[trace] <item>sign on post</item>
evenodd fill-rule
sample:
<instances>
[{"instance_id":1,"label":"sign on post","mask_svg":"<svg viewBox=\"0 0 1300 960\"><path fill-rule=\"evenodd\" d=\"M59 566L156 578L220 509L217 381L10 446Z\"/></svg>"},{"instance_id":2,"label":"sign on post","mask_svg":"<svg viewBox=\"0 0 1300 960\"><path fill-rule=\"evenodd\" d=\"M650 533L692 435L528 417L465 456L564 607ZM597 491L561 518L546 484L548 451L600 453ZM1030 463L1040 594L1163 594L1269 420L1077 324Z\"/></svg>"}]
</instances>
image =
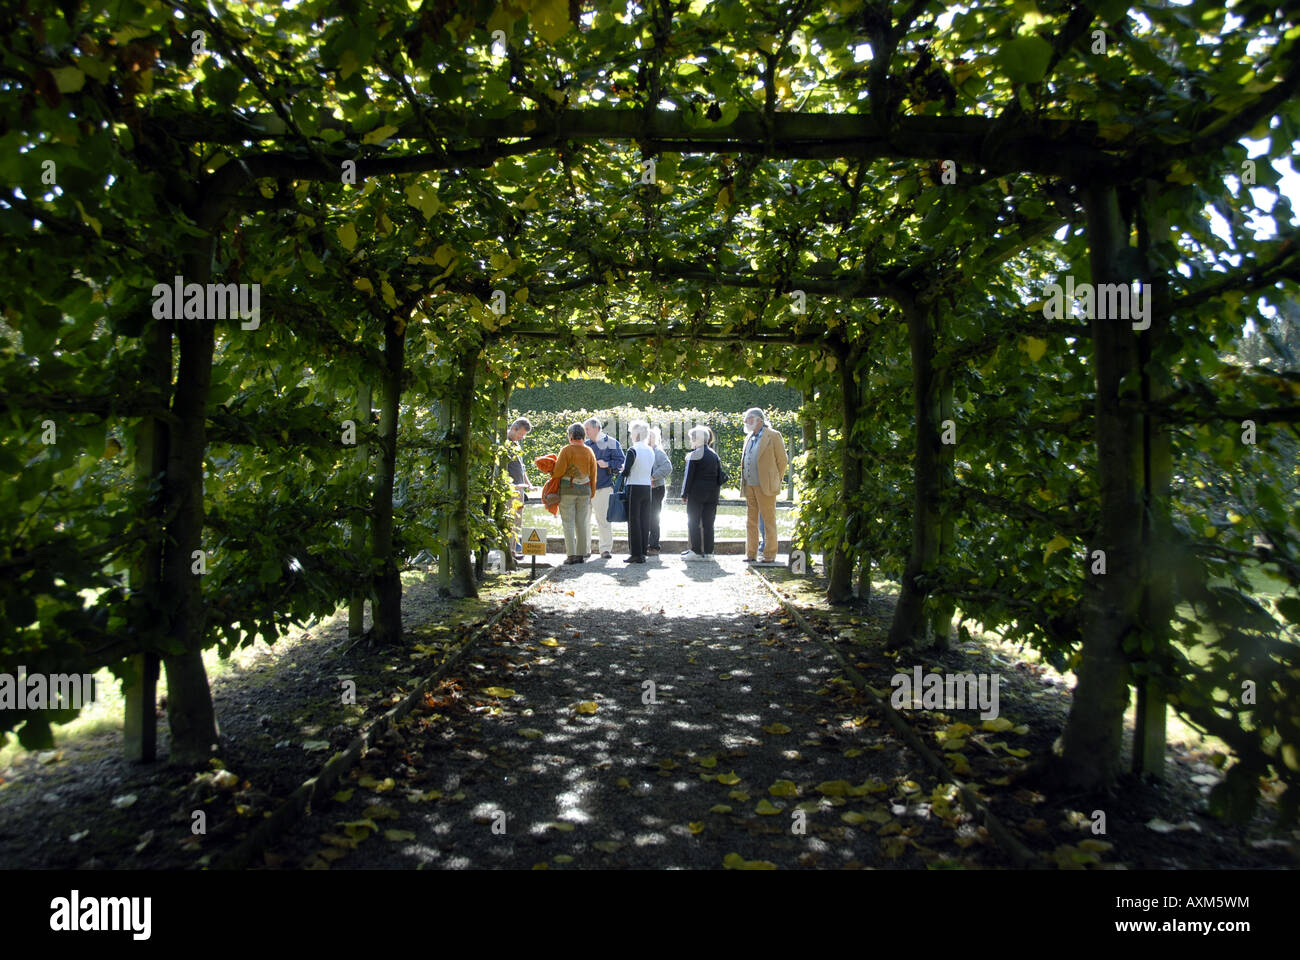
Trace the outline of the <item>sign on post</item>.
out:
<instances>
[{"instance_id":1,"label":"sign on post","mask_svg":"<svg viewBox=\"0 0 1300 960\"><path fill-rule=\"evenodd\" d=\"M521 530L522 551L524 555L531 555L530 582L535 579L536 574L537 556L544 556L547 552L547 542L545 537L537 527L529 527Z\"/></svg>"},{"instance_id":2,"label":"sign on post","mask_svg":"<svg viewBox=\"0 0 1300 960\"><path fill-rule=\"evenodd\" d=\"M522 552L526 555L545 555L547 551L547 541L538 528L532 527L522 530Z\"/></svg>"}]
</instances>

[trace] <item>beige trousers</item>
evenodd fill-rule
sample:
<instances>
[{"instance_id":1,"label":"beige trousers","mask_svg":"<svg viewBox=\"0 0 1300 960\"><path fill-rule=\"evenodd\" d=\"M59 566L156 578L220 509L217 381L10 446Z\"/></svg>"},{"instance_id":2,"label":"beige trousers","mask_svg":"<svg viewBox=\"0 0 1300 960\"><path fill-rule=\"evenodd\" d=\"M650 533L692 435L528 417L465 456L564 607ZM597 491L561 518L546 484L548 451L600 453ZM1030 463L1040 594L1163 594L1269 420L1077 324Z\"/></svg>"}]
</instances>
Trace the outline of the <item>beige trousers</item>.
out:
<instances>
[{"instance_id":1,"label":"beige trousers","mask_svg":"<svg viewBox=\"0 0 1300 960\"><path fill-rule=\"evenodd\" d=\"M765 529L766 539L766 555L761 559L772 562L777 557L778 543L775 508L776 496L765 496L759 487L748 485L742 485L747 505L746 528L746 557L757 560L758 534L758 519L761 512Z\"/></svg>"},{"instance_id":2,"label":"beige trousers","mask_svg":"<svg viewBox=\"0 0 1300 960\"><path fill-rule=\"evenodd\" d=\"M567 556L586 556L589 550L590 542L589 512L592 505L588 486L577 488L571 494L562 486L558 511L563 524L564 536Z\"/></svg>"},{"instance_id":3,"label":"beige trousers","mask_svg":"<svg viewBox=\"0 0 1300 960\"><path fill-rule=\"evenodd\" d=\"M591 501L590 507L597 524L599 551L612 553L613 545L613 533L612 526L607 518L609 500L612 493L612 487L604 487L596 490L595 496ZM588 537L587 548L591 543ZM588 551L584 549L584 555Z\"/></svg>"}]
</instances>

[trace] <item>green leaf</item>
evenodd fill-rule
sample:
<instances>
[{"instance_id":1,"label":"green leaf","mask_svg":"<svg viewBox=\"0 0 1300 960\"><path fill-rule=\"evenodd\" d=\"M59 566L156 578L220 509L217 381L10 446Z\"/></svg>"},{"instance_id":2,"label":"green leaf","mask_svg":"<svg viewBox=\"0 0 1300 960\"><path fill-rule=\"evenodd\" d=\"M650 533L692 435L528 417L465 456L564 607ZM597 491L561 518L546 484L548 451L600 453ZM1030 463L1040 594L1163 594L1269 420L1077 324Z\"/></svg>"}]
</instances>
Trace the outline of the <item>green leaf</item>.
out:
<instances>
[{"instance_id":1,"label":"green leaf","mask_svg":"<svg viewBox=\"0 0 1300 960\"><path fill-rule=\"evenodd\" d=\"M543 39L552 44L556 42L568 32L571 26L568 0L535 0L530 13L530 19L534 28Z\"/></svg>"},{"instance_id":2,"label":"green leaf","mask_svg":"<svg viewBox=\"0 0 1300 960\"><path fill-rule=\"evenodd\" d=\"M272 559L263 562L259 569L259 579L261 583L268 584L277 582L281 578L282 567L279 559Z\"/></svg>"},{"instance_id":3,"label":"green leaf","mask_svg":"<svg viewBox=\"0 0 1300 960\"><path fill-rule=\"evenodd\" d=\"M994 59L1012 81L1020 83L1035 83L1043 80L1052 54L1052 47L1047 41L1035 36L1017 37L1002 46Z\"/></svg>"},{"instance_id":4,"label":"green leaf","mask_svg":"<svg viewBox=\"0 0 1300 960\"><path fill-rule=\"evenodd\" d=\"M55 79L57 87L60 93L73 93L79 91L85 84L85 72L75 67L52 68L51 73Z\"/></svg>"},{"instance_id":5,"label":"green leaf","mask_svg":"<svg viewBox=\"0 0 1300 960\"><path fill-rule=\"evenodd\" d=\"M362 142L365 144L377 144L398 132L399 127L390 125L384 125L376 128L363 136Z\"/></svg>"}]
</instances>

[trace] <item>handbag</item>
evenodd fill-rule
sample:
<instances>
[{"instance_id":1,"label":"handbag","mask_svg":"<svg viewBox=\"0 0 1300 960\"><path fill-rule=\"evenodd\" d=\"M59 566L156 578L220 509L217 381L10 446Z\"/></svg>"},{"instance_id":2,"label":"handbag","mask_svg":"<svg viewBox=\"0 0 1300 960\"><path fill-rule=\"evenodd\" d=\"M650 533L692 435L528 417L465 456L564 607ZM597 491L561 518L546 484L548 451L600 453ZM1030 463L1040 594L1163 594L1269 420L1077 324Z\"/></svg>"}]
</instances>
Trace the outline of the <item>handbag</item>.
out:
<instances>
[{"instance_id":1,"label":"handbag","mask_svg":"<svg viewBox=\"0 0 1300 960\"><path fill-rule=\"evenodd\" d=\"M624 477L620 474L614 482L607 509L607 521L613 523L628 523L627 495L624 485Z\"/></svg>"}]
</instances>

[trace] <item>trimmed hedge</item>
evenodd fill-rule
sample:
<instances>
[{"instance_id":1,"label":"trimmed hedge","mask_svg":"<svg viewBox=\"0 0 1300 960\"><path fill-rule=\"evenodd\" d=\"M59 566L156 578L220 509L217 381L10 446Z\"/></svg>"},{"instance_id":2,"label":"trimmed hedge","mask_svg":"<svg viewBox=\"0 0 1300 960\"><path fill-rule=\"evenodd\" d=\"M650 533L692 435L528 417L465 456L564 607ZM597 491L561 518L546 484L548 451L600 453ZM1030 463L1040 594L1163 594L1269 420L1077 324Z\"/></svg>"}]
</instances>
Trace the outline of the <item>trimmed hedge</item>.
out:
<instances>
[{"instance_id":1,"label":"trimmed hedge","mask_svg":"<svg viewBox=\"0 0 1300 960\"><path fill-rule=\"evenodd\" d=\"M669 496L676 496L680 489L686 453L691 449L687 432L696 425L712 427L717 437L715 448L730 479L727 486L739 486L741 457L744 438L742 415L744 409L726 412L691 409L666 410L620 406L596 411L515 411L510 418L526 417L534 427L520 444L528 473L534 482L545 482L533 465L533 460L548 453L556 453L567 441L567 427L574 422L580 423L593 416L602 421L605 431L627 447L627 424L641 418L662 431L665 449L673 463L673 473L669 479ZM783 437L791 461L801 450L801 432L797 411L771 411L766 415L773 426Z\"/></svg>"},{"instance_id":2,"label":"trimmed hedge","mask_svg":"<svg viewBox=\"0 0 1300 960\"><path fill-rule=\"evenodd\" d=\"M511 394L511 404L516 409L558 413L575 409L606 410L621 406L666 409L667 405L686 410L726 410L734 407L737 413L756 406L768 411L781 410L797 410L801 404L800 393L779 383L758 385L741 380L731 386L712 386L696 381L682 383L673 381L652 392L592 378L550 382L537 387L517 388Z\"/></svg>"}]
</instances>

